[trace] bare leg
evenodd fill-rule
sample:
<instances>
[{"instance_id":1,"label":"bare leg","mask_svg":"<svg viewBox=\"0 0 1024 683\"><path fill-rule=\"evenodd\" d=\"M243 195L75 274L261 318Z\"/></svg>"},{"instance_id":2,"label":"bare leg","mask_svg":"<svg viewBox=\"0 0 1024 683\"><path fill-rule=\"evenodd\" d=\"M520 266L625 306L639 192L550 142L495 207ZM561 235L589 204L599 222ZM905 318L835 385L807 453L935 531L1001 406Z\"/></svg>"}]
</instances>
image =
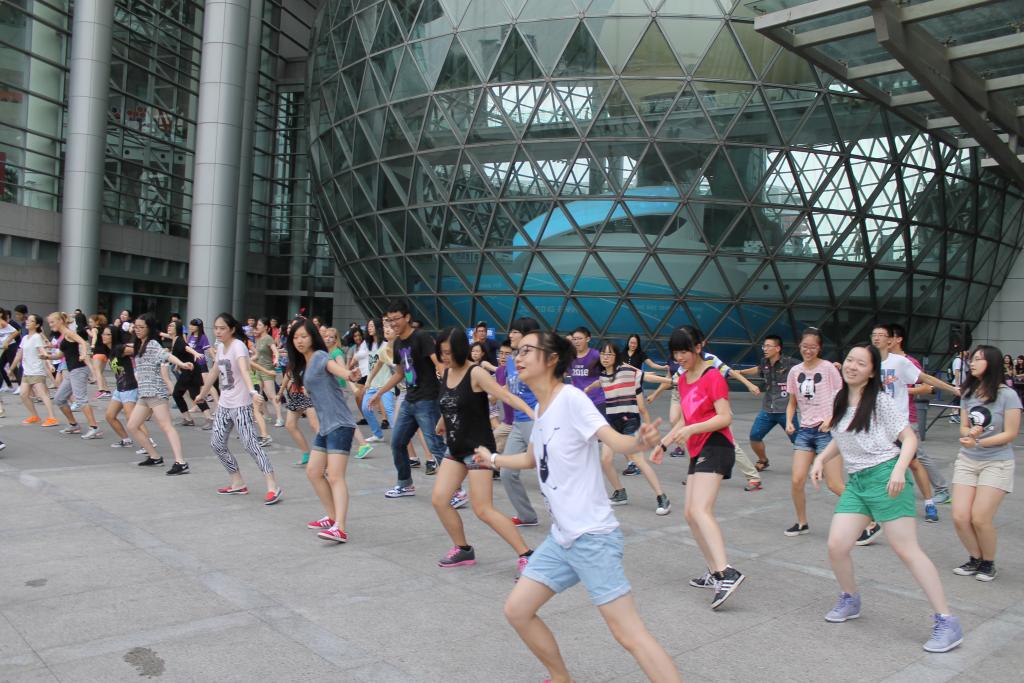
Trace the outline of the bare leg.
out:
<instances>
[{"instance_id":1,"label":"bare leg","mask_svg":"<svg viewBox=\"0 0 1024 683\"><path fill-rule=\"evenodd\" d=\"M728 564L726 555L724 538L714 514L714 506L722 479L722 475L711 473L696 473L689 476L684 507L684 516L703 553L708 568L713 572L720 572L725 570Z\"/></svg>"},{"instance_id":2,"label":"bare leg","mask_svg":"<svg viewBox=\"0 0 1024 683\"><path fill-rule=\"evenodd\" d=\"M472 508L477 517L491 528L514 549L517 555L522 555L529 551L529 547L509 517L497 511L493 505L493 478L490 470L470 470L468 474ZM451 510L450 506L445 500L445 505Z\"/></svg>"},{"instance_id":3,"label":"bare leg","mask_svg":"<svg viewBox=\"0 0 1024 683\"><path fill-rule=\"evenodd\" d=\"M757 458L759 462L763 463L768 461L766 453L766 448L763 442L750 441L750 446Z\"/></svg>"},{"instance_id":4,"label":"bare leg","mask_svg":"<svg viewBox=\"0 0 1024 683\"><path fill-rule=\"evenodd\" d=\"M923 498L927 500L932 498L933 493L930 481L926 471L922 463L916 457L910 462L910 468L915 482L921 492Z\"/></svg>"},{"instance_id":5,"label":"bare leg","mask_svg":"<svg viewBox=\"0 0 1024 683\"><path fill-rule=\"evenodd\" d=\"M900 559L908 568L916 581L925 593L935 613L949 614L949 608L936 567L920 547L918 543L916 531L916 520L912 517L904 517L891 521L882 523L887 539Z\"/></svg>"},{"instance_id":6,"label":"bare leg","mask_svg":"<svg viewBox=\"0 0 1024 683\"><path fill-rule=\"evenodd\" d=\"M49 419L56 419L56 417L53 409L53 405L48 392L44 384L36 384L32 386L36 392L37 396L41 399L46 408ZM23 391L21 395L25 395Z\"/></svg>"},{"instance_id":7,"label":"bare leg","mask_svg":"<svg viewBox=\"0 0 1024 683\"><path fill-rule=\"evenodd\" d=\"M870 520L869 516L850 513L835 513L832 519L828 541L828 555L834 573L842 591L846 593L853 594L857 592L852 559L850 553L860 535Z\"/></svg>"},{"instance_id":8,"label":"bare leg","mask_svg":"<svg viewBox=\"0 0 1024 683\"><path fill-rule=\"evenodd\" d=\"M460 546L468 546L460 514L452 508L450 502L453 495L460 487L466 476L466 467L452 460L445 458L442 462L436 476L436 481L432 492L431 501L438 517L454 544Z\"/></svg>"},{"instance_id":9,"label":"bare leg","mask_svg":"<svg viewBox=\"0 0 1024 683\"><path fill-rule=\"evenodd\" d=\"M638 452L629 457L630 461L633 462L643 475L654 493L658 496L663 495L663 490L660 484L660 481L654 469L646 460L642 452Z\"/></svg>"},{"instance_id":10,"label":"bare leg","mask_svg":"<svg viewBox=\"0 0 1024 683\"><path fill-rule=\"evenodd\" d=\"M263 380L262 384L264 392L268 398L268 403L270 403L274 411L276 421L282 420L282 405L277 399L274 383L272 380Z\"/></svg>"},{"instance_id":11,"label":"bare leg","mask_svg":"<svg viewBox=\"0 0 1024 683\"><path fill-rule=\"evenodd\" d=\"M287 411L286 420L286 429L296 444L304 454L310 451L309 444L302 432L299 425L300 418L298 413L291 411Z\"/></svg>"},{"instance_id":12,"label":"bare leg","mask_svg":"<svg viewBox=\"0 0 1024 683\"><path fill-rule=\"evenodd\" d=\"M150 414L151 410L147 406L136 404L135 409L131 411L128 417L127 430L138 445L145 449L148 457L155 460L161 457L152 445L141 427Z\"/></svg>"},{"instance_id":13,"label":"bare leg","mask_svg":"<svg viewBox=\"0 0 1024 683\"><path fill-rule=\"evenodd\" d=\"M624 488L614 466L614 454L610 449L603 445L601 446L601 466L606 478L613 487L613 491L617 491Z\"/></svg>"},{"instance_id":14,"label":"bare leg","mask_svg":"<svg viewBox=\"0 0 1024 683\"><path fill-rule=\"evenodd\" d=\"M682 679L675 664L664 649L647 629L637 610L632 594L626 594L598 608L615 638L635 659L648 679L655 683L682 683Z\"/></svg>"},{"instance_id":15,"label":"bare leg","mask_svg":"<svg viewBox=\"0 0 1024 683\"><path fill-rule=\"evenodd\" d=\"M796 450L793 456L791 487L791 495L794 505L798 524L803 525L807 524L806 509L806 499L805 488L811 463L815 454L807 451Z\"/></svg>"},{"instance_id":16,"label":"bare leg","mask_svg":"<svg viewBox=\"0 0 1024 683\"><path fill-rule=\"evenodd\" d=\"M29 385L23 380L21 385L22 389L19 393L19 397L26 411L29 413L30 417L38 418L39 416L31 396L30 389L38 394L40 393L35 390L36 384ZM50 405L49 410L52 418L52 407Z\"/></svg>"},{"instance_id":17,"label":"bare leg","mask_svg":"<svg viewBox=\"0 0 1024 683\"><path fill-rule=\"evenodd\" d=\"M954 484L953 512L954 524L961 541L972 557L994 562L997 545L997 532L993 523L994 516L1005 495L1005 491L987 486L973 486Z\"/></svg>"},{"instance_id":18,"label":"bare leg","mask_svg":"<svg viewBox=\"0 0 1024 683\"><path fill-rule=\"evenodd\" d=\"M845 489L845 483L843 477L842 458L834 458L824 465L824 473L826 484L830 491L838 496L842 494Z\"/></svg>"},{"instance_id":19,"label":"bare leg","mask_svg":"<svg viewBox=\"0 0 1024 683\"><path fill-rule=\"evenodd\" d=\"M346 522L349 497L346 479L346 472L349 459L349 454L332 454L327 457L327 481L330 487L334 511L334 517L336 525L339 530L344 531Z\"/></svg>"},{"instance_id":20,"label":"bare leg","mask_svg":"<svg viewBox=\"0 0 1024 683\"><path fill-rule=\"evenodd\" d=\"M122 411L123 407L121 401L111 400L105 413L105 420L122 441L128 438L128 434L123 425L117 416ZM128 416L128 412L125 410L126 416Z\"/></svg>"},{"instance_id":21,"label":"bare leg","mask_svg":"<svg viewBox=\"0 0 1024 683\"><path fill-rule=\"evenodd\" d=\"M165 402L152 408L153 416L154 420L163 432L170 444L175 462L181 464L186 464L182 454L182 448L179 435L174 427L169 407ZM148 437L146 441L148 444Z\"/></svg>"},{"instance_id":22,"label":"bare leg","mask_svg":"<svg viewBox=\"0 0 1024 683\"><path fill-rule=\"evenodd\" d=\"M328 517L332 517L335 513L333 498L330 485L326 479L327 457L326 452L319 450L312 450L306 468L306 474Z\"/></svg>"},{"instance_id":23,"label":"bare leg","mask_svg":"<svg viewBox=\"0 0 1024 683\"><path fill-rule=\"evenodd\" d=\"M506 618L516 631L522 640L548 671L551 683L571 683L571 677L563 660L553 634L547 626L537 615L540 608L554 596L554 592L542 584L523 576L515 585L505 604L504 611Z\"/></svg>"}]
</instances>

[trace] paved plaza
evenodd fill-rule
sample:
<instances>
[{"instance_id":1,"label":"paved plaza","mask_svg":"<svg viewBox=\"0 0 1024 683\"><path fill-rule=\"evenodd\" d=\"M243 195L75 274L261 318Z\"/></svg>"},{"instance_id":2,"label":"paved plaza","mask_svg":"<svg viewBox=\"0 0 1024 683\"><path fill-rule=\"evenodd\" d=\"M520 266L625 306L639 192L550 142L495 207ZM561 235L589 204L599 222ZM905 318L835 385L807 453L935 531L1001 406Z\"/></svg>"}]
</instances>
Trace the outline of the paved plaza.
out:
<instances>
[{"instance_id":1,"label":"paved plaza","mask_svg":"<svg viewBox=\"0 0 1024 683\"><path fill-rule=\"evenodd\" d=\"M395 479L388 446L381 446L349 467L351 543L340 546L320 541L304 524L322 514L285 430L274 430L273 458L285 493L279 506L262 506L262 477L235 440L231 442L254 494L241 498L213 494L228 478L209 448L207 431L180 428L192 474L174 478L137 466L134 452L109 448L112 437L90 442L19 423L25 415L15 396L4 395L8 416L0 421L0 436L8 445L0 455L0 681L315 681L385 683L460 681L541 683L545 673L502 617L502 603L514 584L515 555L466 508L462 513L479 562L475 567L441 570L435 563L451 546L429 503L432 480L416 470L417 497L387 501L381 494ZM626 570L646 622L678 664L687 681L1020 681L1024 670L1024 506L1019 495L1007 497L997 519L1000 529L999 578L987 584L950 572L966 558L952 528L949 505L940 506L939 524L918 524L923 546L938 566L953 609L963 620L966 642L952 653L933 655L920 649L931 629L930 606L885 541L855 551L864 604L862 619L836 626L822 620L838 593L826 557L825 541L834 498L828 492L810 493L810 535L787 539L781 532L795 520L789 496L789 446L778 429L768 438L770 464L763 491L744 493L741 475L725 483L717 508L733 562L749 578L719 613L710 611L710 592L686 585L705 568L682 516L684 459L669 459L657 469L675 508L667 518L654 515L654 496L641 478L625 478L631 504L615 509L627 540ZM580 586L552 600L541 613L555 633L578 682L645 680L635 663L614 641ZM940 419L925 442L951 475L956 428ZM734 392L735 430L743 447L758 401ZM538 545L547 532L545 526L523 530L529 544ZM534 474L525 476L534 504L541 505ZM498 509L512 512L499 484L494 491ZM665 396L654 411L668 411Z\"/></svg>"}]
</instances>

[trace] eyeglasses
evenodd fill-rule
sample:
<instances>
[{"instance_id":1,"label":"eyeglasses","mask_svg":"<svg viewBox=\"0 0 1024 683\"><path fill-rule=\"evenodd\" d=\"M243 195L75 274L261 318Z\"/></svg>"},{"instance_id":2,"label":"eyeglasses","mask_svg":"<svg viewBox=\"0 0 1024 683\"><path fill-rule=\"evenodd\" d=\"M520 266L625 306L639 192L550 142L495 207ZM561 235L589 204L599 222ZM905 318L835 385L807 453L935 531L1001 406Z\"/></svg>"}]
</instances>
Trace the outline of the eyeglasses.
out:
<instances>
[{"instance_id":1,"label":"eyeglasses","mask_svg":"<svg viewBox=\"0 0 1024 683\"><path fill-rule=\"evenodd\" d=\"M535 349L539 349L539 347L532 345L521 345L515 352L516 357L523 357L527 355L531 350Z\"/></svg>"},{"instance_id":2,"label":"eyeglasses","mask_svg":"<svg viewBox=\"0 0 1024 683\"><path fill-rule=\"evenodd\" d=\"M406 316L397 316L395 317L387 317L383 318L383 321L392 325L402 320Z\"/></svg>"},{"instance_id":3,"label":"eyeglasses","mask_svg":"<svg viewBox=\"0 0 1024 683\"><path fill-rule=\"evenodd\" d=\"M616 353L612 352L601 352L600 355L602 357L614 357Z\"/></svg>"}]
</instances>

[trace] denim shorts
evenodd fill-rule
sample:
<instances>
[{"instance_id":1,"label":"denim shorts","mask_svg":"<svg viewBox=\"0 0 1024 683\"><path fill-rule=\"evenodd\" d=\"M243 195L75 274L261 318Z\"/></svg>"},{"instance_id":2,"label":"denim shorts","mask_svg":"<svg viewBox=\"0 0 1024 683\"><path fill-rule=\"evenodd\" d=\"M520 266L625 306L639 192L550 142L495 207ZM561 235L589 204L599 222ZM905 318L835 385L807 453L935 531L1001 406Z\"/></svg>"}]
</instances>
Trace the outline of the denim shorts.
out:
<instances>
[{"instance_id":1,"label":"denim shorts","mask_svg":"<svg viewBox=\"0 0 1024 683\"><path fill-rule=\"evenodd\" d=\"M120 391L116 390L112 392L111 400L119 402L123 404L133 403L137 403L139 398L138 389L132 389L134 390Z\"/></svg>"},{"instance_id":2,"label":"denim shorts","mask_svg":"<svg viewBox=\"0 0 1024 683\"><path fill-rule=\"evenodd\" d=\"M607 417L610 426L618 433L629 436L636 434L641 425L641 419L639 415L634 413L626 414L613 414Z\"/></svg>"},{"instance_id":3,"label":"denim shorts","mask_svg":"<svg viewBox=\"0 0 1024 683\"><path fill-rule=\"evenodd\" d=\"M631 587L625 576L622 563L624 540L620 528L609 533L601 534L585 534L576 539L569 548L562 547L549 535L530 557L523 576L542 584L557 594L580 582L584 584L592 603L597 606L609 603L630 592Z\"/></svg>"},{"instance_id":4,"label":"denim shorts","mask_svg":"<svg viewBox=\"0 0 1024 683\"><path fill-rule=\"evenodd\" d=\"M830 432L823 432L819 431L817 426L811 427L801 427L797 429L793 441L795 450L808 452L819 454L828 446L832 439Z\"/></svg>"},{"instance_id":5,"label":"denim shorts","mask_svg":"<svg viewBox=\"0 0 1024 683\"><path fill-rule=\"evenodd\" d=\"M314 440L311 450L316 451L325 452L328 454L339 454L348 455L350 452L355 431L354 427L339 427L326 435L316 434Z\"/></svg>"},{"instance_id":6,"label":"denim shorts","mask_svg":"<svg viewBox=\"0 0 1024 683\"><path fill-rule=\"evenodd\" d=\"M757 415L751 428L749 436L749 441L754 442L763 442L765 437L770 433L775 426L780 426L785 432L786 420L786 413L771 413L761 410ZM789 435L785 435L792 441L795 439L795 435ZM793 420L799 420L796 415Z\"/></svg>"},{"instance_id":7,"label":"denim shorts","mask_svg":"<svg viewBox=\"0 0 1024 683\"><path fill-rule=\"evenodd\" d=\"M477 464L474 459L474 455L456 456L451 454L450 451L446 451L444 459L451 460L466 467L467 470L479 470L490 469L489 467Z\"/></svg>"}]
</instances>

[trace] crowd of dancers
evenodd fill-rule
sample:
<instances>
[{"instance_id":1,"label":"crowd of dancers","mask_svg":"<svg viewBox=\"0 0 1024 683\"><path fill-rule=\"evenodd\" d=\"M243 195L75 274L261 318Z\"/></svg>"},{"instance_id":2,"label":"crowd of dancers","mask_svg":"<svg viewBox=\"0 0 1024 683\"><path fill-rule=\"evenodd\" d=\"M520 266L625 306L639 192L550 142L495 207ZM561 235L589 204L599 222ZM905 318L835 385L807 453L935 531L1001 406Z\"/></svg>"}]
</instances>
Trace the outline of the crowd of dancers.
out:
<instances>
[{"instance_id":1,"label":"crowd of dancers","mask_svg":"<svg viewBox=\"0 0 1024 683\"><path fill-rule=\"evenodd\" d=\"M245 496L250 491L228 442L232 430L265 479L264 505L278 504L283 494L266 448L272 440L268 426L285 427L303 455L300 461L324 513L307 525L327 542L349 541L347 463L383 443L388 428L396 481L383 495L392 500L416 495L413 468L435 478L430 501L453 546L437 562L442 569L473 565L477 559L457 509L466 505L510 546L518 571L504 614L556 683L572 680L555 639L537 612L553 595L581 582L611 631L652 681L680 681L676 665L642 623L623 569L623 536L612 508L629 502L614 456L627 459L622 476L643 476L651 490L655 514L669 515L673 507L656 471L664 457L689 457L683 514L706 566L689 585L711 590L711 609L719 609L743 583L745 575L730 563L714 508L721 484L738 466L748 492L762 490L761 472L771 466L763 440L778 425L793 444L791 491L795 522L781 532L790 537L808 534L805 485L824 483L838 497L826 549L841 592L824 620L839 624L862 614L851 551L883 534L928 598L934 626L924 650L945 653L963 642L962 626L949 609L938 570L917 543L915 483L921 493L925 521L938 522L938 504L952 501L952 522L969 559L952 572L987 582L996 578L994 517L1014 478L1013 442L1020 428L1021 403L998 348L982 345L962 356L949 382L924 372L920 363L904 351L908 334L899 324L877 324L869 342L853 345L839 363L822 359L823 333L810 327L799 337L799 361L786 356L780 337L767 336L759 365L736 371L711 353L700 331L687 325L672 332L664 366L647 357L636 334L623 345L605 340L594 346L586 327L564 335L542 329L533 318L514 319L503 342L490 338L487 323L430 334L415 322L407 301L390 302L383 318L340 332L315 318L237 320L228 312L215 317L210 342L202 320L174 317L164 326L150 314L118 316L51 313L44 319L21 306L0 313L0 391L14 391L28 412L23 424L92 440L104 438L93 402L106 401L104 420L116 437L112 448L138 448L142 467L161 467L169 454L168 477L189 474L177 427L204 428L229 480L216 494ZM958 397L960 446L949 485L939 464L922 449L923 408L934 388ZM763 398L749 435L752 462L733 435L728 379ZM530 548L518 528L541 523L520 475L534 469L551 521L550 533L538 547ZM666 389L671 397L668 425L651 419L647 406ZM493 502L493 483L500 480L515 514L500 512ZM303 416L314 432L311 443L300 428ZM167 448L159 446L147 423L159 429ZM107 365L115 378L112 390L104 379Z\"/></svg>"}]
</instances>

